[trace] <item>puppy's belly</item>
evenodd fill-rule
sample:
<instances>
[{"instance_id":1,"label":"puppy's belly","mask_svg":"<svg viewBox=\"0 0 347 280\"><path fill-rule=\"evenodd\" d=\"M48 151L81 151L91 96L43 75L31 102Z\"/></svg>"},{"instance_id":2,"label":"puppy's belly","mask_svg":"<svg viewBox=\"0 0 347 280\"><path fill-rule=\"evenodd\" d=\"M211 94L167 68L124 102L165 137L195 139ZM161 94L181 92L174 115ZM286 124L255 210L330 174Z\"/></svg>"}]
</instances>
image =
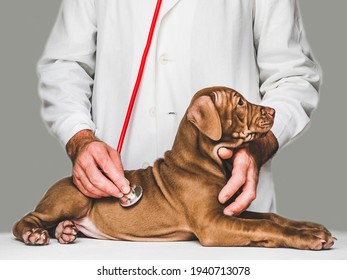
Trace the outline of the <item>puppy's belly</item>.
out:
<instances>
[{"instance_id":1,"label":"puppy's belly","mask_svg":"<svg viewBox=\"0 0 347 280\"><path fill-rule=\"evenodd\" d=\"M73 221L78 230L88 237L99 239L107 239L118 240L100 231L89 218L88 216L82 218L74 220Z\"/></svg>"},{"instance_id":2,"label":"puppy's belly","mask_svg":"<svg viewBox=\"0 0 347 280\"><path fill-rule=\"evenodd\" d=\"M102 232L98 229L88 216L82 218L74 220L73 221L78 230L88 237L97 239L112 240L122 240L137 241L141 242L146 241L158 242L169 241L179 241L194 240L196 239L195 235L188 231L179 231L173 232L169 234L164 234L160 236L137 237L132 235L124 236L123 235L123 239L118 239Z\"/></svg>"}]
</instances>

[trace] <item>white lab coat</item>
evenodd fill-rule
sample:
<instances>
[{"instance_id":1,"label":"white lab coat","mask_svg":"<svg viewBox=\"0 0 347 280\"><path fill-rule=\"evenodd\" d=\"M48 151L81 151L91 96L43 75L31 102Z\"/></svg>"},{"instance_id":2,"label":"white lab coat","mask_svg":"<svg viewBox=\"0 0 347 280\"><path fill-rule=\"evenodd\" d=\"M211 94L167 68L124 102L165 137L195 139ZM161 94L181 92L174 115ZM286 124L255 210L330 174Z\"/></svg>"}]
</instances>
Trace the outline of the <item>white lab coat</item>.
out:
<instances>
[{"instance_id":1,"label":"white lab coat","mask_svg":"<svg viewBox=\"0 0 347 280\"><path fill-rule=\"evenodd\" d=\"M319 69L312 59L305 37L300 16L295 0L164 0L162 6L140 89L122 153L123 163L126 169L146 167L171 147L180 121L194 93L200 89L212 86L226 86L234 88L252 102L270 106L276 109L276 120L272 130L282 147L303 130L310 120L310 114L317 104L320 79ZM39 78L39 92L43 102L42 115L52 133L56 135L63 145L79 130L90 129L100 138L112 146L116 147L146 41L155 5L157 0L64 0L56 23L38 65ZM266 211L275 211L274 189L270 161L261 170L256 199L249 210Z\"/></svg>"}]
</instances>

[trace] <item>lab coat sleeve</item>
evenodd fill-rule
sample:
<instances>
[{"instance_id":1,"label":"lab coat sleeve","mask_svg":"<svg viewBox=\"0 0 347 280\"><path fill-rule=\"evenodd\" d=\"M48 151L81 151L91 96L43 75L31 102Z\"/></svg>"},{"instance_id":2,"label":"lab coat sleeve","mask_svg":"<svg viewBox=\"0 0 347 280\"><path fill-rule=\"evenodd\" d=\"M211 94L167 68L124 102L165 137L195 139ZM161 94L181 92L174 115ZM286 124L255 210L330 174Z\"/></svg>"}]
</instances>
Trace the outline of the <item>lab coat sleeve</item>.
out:
<instances>
[{"instance_id":1,"label":"lab coat sleeve","mask_svg":"<svg viewBox=\"0 0 347 280\"><path fill-rule=\"evenodd\" d=\"M37 68L39 80L39 94L42 101L42 107L41 114L44 121L48 127L51 133L55 135L61 142L65 146L68 141L74 134L83 129L88 129L95 130L95 126L91 117L91 104L90 100L92 95L93 82L95 63L96 39L96 23L94 1L90 0L63 0L61 8L57 20L46 45L44 52L38 63Z\"/></svg>"},{"instance_id":2,"label":"lab coat sleeve","mask_svg":"<svg viewBox=\"0 0 347 280\"><path fill-rule=\"evenodd\" d=\"M296 0L259 0L255 1L254 20L254 40L258 65L260 74L260 92L262 96L262 105L273 107L276 111L275 122L272 130L278 141L281 148L288 143L304 129L309 123L311 114L318 104L318 94L321 76L319 67L313 60L305 35Z\"/></svg>"}]
</instances>

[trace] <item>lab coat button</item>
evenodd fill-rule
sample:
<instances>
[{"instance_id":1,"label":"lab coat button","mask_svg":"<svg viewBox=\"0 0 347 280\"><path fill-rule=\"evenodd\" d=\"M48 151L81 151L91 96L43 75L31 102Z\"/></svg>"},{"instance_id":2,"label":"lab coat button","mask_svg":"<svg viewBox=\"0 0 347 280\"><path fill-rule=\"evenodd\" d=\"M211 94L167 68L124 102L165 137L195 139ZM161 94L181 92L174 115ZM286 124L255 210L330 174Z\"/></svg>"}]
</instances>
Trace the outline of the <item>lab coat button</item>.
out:
<instances>
[{"instance_id":1,"label":"lab coat button","mask_svg":"<svg viewBox=\"0 0 347 280\"><path fill-rule=\"evenodd\" d=\"M168 54L162 54L159 58L159 60L162 65L166 65L171 59L166 55Z\"/></svg>"},{"instance_id":2,"label":"lab coat button","mask_svg":"<svg viewBox=\"0 0 347 280\"><path fill-rule=\"evenodd\" d=\"M157 108L154 107L150 108L149 113L150 117L155 118L156 116L156 109Z\"/></svg>"}]
</instances>

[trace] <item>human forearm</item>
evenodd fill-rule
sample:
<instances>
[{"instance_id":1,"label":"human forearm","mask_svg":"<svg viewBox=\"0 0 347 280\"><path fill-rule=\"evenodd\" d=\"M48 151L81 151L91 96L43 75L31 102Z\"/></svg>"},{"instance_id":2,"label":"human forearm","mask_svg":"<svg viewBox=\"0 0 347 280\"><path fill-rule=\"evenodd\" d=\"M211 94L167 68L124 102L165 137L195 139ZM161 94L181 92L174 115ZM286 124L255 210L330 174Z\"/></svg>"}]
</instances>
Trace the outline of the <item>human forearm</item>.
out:
<instances>
[{"instance_id":1,"label":"human forearm","mask_svg":"<svg viewBox=\"0 0 347 280\"><path fill-rule=\"evenodd\" d=\"M37 69L39 81L39 93L42 103L42 117L48 128L60 141L63 146L78 132L85 129L95 130L95 125L92 120L90 103L94 81L96 40L96 30L94 1L90 0L83 1L73 0L64 0L56 22L49 38L46 44L45 50L37 64Z\"/></svg>"},{"instance_id":2,"label":"human forearm","mask_svg":"<svg viewBox=\"0 0 347 280\"><path fill-rule=\"evenodd\" d=\"M269 1L256 1L257 7L254 22L254 36L260 82L260 93L262 97L261 105L271 107L276 110L276 116L272 131L278 140L280 148L289 142L303 130L309 122L312 111L317 107L321 73L319 67L315 62L306 39L299 10L296 1L286 0L281 1L269 0Z\"/></svg>"},{"instance_id":3,"label":"human forearm","mask_svg":"<svg viewBox=\"0 0 347 280\"><path fill-rule=\"evenodd\" d=\"M98 141L98 140L95 136L91 130L82 130L78 132L70 139L66 145L66 149L67 153L72 161L74 161L80 150L88 144L94 141Z\"/></svg>"},{"instance_id":4,"label":"human forearm","mask_svg":"<svg viewBox=\"0 0 347 280\"><path fill-rule=\"evenodd\" d=\"M279 147L278 141L272 132L273 131L269 131L264 137L256 140L251 143L250 144L248 148L249 152L253 157L256 162L256 163L259 168L271 158L272 158L274 154L275 154Z\"/></svg>"}]
</instances>

